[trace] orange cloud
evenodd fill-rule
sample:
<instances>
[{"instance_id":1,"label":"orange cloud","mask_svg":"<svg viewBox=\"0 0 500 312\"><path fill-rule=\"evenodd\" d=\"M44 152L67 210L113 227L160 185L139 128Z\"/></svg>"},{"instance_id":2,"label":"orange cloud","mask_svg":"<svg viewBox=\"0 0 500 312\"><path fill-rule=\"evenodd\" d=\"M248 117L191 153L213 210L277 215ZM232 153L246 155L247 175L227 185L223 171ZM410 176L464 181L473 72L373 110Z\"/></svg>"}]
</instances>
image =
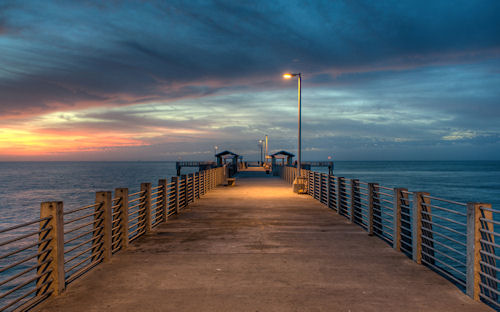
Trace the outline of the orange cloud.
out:
<instances>
[{"instance_id":1,"label":"orange cloud","mask_svg":"<svg viewBox=\"0 0 500 312\"><path fill-rule=\"evenodd\" d=\"M103 150L111 148L126 146L142 146L147 144L139 139L131 138L121 133L103 134L76 132L67 132L62 134L58 131L36 130L24 130L9 128L4 128L0 130L0 154L7 156L15 156L46 155L64 153L68 153Z\"/></svg>"}]
</instances>

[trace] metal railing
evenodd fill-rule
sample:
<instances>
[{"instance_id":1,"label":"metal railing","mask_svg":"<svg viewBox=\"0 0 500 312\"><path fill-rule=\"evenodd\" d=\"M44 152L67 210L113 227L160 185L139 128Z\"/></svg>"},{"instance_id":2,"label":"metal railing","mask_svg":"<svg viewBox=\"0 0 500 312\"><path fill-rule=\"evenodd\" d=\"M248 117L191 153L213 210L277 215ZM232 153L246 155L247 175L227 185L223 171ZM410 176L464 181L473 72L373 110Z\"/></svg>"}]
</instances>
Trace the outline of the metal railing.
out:
<instances>
[{"instance_id":1,"label":"metal railing","mask_svg":"<svg viewBox=\"0 0 500 312\"><path fill-rule=\"evenodd\" d=\"M22 311L27 310L51 296L61 294L69 284L101 263L109 261L114 254L122 250L126 250L131 242L152 231L152 229L167 221L173 215L178 213L213 188L223 183L228 175L227 166L202 171L185 176L173 177L169 183L164 179L158 180L158 185L153 187L150 183L142 183L138 191L129 194L129 188L118 188L114 191L96 192L95 203L64 211L62 202L43 202L41 206L39 219L6 228L0 230L0 311Z\"/></svg>"},{"instance_id":2,"label":"metal railing","mask_svg":"<svg viewBox=\"0 0 500 312\"><path fill-rule=\"evenodd\" d=\"M495 237L500 237L500 210L493 210L490 204L478 203L462 203L433 196L425 192L411 192L403 188L390 188L374 183L369 183L302 169L301 175L306 177L308 194L318 201L366 230L368 234L377 236L418 263L425 265L449 280L475 300L484 302L500 311L499 267L497 263L500 258L500 244L495 243ZM297 172L295 167L277 166L273 170L277 170L279 177L292 184Z\"/></svg>"}]
</instances>

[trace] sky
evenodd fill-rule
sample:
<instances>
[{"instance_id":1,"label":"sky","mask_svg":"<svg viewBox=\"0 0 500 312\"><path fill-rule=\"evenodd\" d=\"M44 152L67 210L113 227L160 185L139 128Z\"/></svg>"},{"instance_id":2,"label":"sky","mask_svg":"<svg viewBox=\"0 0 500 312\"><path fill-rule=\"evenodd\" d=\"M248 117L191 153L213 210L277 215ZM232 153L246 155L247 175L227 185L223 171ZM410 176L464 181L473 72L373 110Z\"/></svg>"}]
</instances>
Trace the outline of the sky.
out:
<instances>
[{"instance_id":1,"label":"sky","mask_svg":"<svg viewBox=\"0 0 500 312\"><path fill-rule=\"evenodd\" d=\"M297 150L297 81L281 79L284 72L302 72L302 144L304 160L326 160L329 155L335 160L500 160L500 1L297 1L291 0L257 1L22 1L0 0L0 161L77 160L205 160L213 158L214 147L235 152L250 160L259 158L258 140L268 134L270 151Z\"/></svg>"}]
</instances>

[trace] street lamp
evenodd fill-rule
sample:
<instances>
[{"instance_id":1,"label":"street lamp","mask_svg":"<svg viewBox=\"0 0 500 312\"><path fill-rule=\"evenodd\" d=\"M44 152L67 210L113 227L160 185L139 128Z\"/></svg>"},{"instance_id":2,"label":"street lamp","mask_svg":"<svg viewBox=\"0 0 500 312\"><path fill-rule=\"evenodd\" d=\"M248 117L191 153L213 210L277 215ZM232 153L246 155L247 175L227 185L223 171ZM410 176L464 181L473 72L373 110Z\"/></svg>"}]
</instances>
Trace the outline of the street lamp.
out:
<instances>
[{"instance_id":1,"label":"street lamp","mask_svg":"<svg viewBox=\"0 0 500 312\"><path fill-rule=\"evenodd\" d=\"M215 155L217 155L218 146L214 146L214 149ZM215 156L215 157L216 157L216 156Z\"/></svg>"},{"instance_id":2,"label":"street lamp","mask_svg":"<svg viewBox=\"0 0 500 312\"><path fill-rule=\"evenodd\" d=\"M289 79L293 77L298 77L298 135L297 170L296 178L293 185L294 192L301 193L306 193L305 183L305 179L301 175L301 73L285 73L282 78Z\"/></svg>"},{"instance_id":3,"label":"street lamp","mask_svg":"<svg viewBox=\"0 0 500 312\"><path fill-rule=\"evenodd\" d=\"M262 139L257 142L259 142L260 150L260 165L264 164L263 163L263 141Z\"/></svg>"}]
</instances>

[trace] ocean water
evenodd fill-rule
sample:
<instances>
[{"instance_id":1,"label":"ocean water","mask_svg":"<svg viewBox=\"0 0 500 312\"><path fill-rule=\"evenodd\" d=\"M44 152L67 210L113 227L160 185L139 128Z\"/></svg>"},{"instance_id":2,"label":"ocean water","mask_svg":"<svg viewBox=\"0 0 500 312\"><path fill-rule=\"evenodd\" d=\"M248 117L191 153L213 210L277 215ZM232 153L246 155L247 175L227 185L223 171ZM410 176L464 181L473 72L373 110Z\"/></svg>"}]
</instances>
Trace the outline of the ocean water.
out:
<instances>
[{"instance_id":1,"label":"ocean water","mask_svg":"<svg viewBox=\"0 0 500 312\"><path fill-rule=\"evenodd\" d=\"M175 162L0 162L0 228L4 227L8 224L17 224L27 220L36 219L39 215L40 203L44 201L63 201L66 209L74 208L93 203L96 191L113 190L118 187L128 187L131 192L139 190L141 182L151 182L154 186L160 178L171 178L176 174ZM365 182L375 182L388 187L404 187L411 191L427 191L432 195L461 202L483 202L490 203L500 210L500 161L339 161L335 162L334 175L349 178L355 178ZM183 168L182 174L191 173L198 168ZM327 168L312 168L313 170L327 172Z\"/></svg>"},{"instance_id":2,"label":"ocean water","mask_svg":"<svg viewBox=\"0 0 500 312\"><path fill-rule=\"evenodd\" d=\"M65 210L94 203L96 191L112 191L119 187L128 187L130 193L138 191L142 182L151 182L153 186L157 185L159 179L165 178L169 179L176 174L175 162L0 162L0 228L4 228L8 224L16 224L38 218L40 203L46 201L63 201ZM182 168L182 174L187 174L197 170L197 168Z\"/></svg>"}]
</instances>

